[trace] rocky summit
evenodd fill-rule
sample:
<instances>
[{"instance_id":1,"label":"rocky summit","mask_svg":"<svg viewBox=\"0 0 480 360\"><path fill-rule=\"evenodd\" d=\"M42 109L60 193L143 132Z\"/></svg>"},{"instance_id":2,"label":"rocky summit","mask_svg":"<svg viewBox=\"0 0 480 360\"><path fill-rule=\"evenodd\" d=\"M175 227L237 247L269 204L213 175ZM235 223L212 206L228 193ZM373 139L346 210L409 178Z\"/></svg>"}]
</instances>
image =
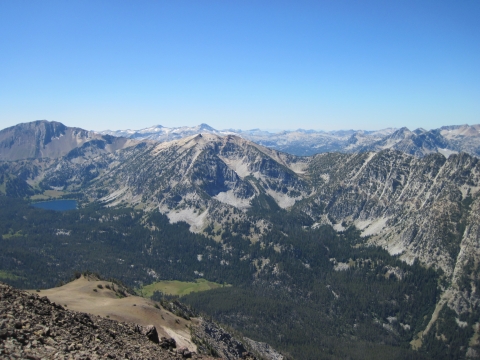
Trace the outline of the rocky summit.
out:
<instances>
[{"instance_id":1,"label":"rocky summit","mask_svg":"<svg viewBox=\"0 0 480 360\"><path fill-rule=\"evenodd\" d=\"M116 321L82 313L68 310L59 304L52 303L47 297L42 297L15 289L0 282L0 358L5 359L137 359L180 359L184 358L201 359L212 359L207 356L198 355L185 348L176 348L175 340L164 338L159 339L155 327L144 327L129 323Z\"/></svg>"},{"instance_id":2,"label":"rocky summit","mask_svg":"<svg viewBox=\"0 0 480 360\"><path fill-rule=\"evenodd\" d=\"M97 134L97 133L74 127L68 127L61 123L57 122L51 122L44 120L39 120L33 122L20 124L0 131L0 160L8 161L12 161L20 159L53 158L64 156L74 149L81 148L85 149L94 148L101 152L112 152L116 150L130 146L137 142L129 139Z\"/></svg>"}]
</instances>

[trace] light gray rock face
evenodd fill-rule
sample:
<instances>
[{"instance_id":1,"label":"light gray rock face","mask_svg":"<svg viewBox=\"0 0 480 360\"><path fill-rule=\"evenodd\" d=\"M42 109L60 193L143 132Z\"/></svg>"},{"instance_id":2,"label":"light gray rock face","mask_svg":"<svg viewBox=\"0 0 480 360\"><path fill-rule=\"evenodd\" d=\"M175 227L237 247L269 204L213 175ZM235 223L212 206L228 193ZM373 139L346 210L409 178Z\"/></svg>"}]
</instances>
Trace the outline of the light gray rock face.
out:
<instances>
[{"instance_id":1,"label":"light gray rock face","mask_svg":"<svg viewBox=\"0 0 480 360\"><path fill-rule=\"evenodd\" d=\"M90 188L92 196L107 191L109 192L99 200L111 206L124 202L135 205L142 204L147 208L158 208L169 216L171 222L184 221L189 222L192 231L200 231L210 224L223 225L229 223L250 221L246 212L260 195L267 196L275 206L286 208L290 207L297 201L309 195L310 189L306 180L296 174L306 167L307 161L262 147L235 136L220 137L216 135L202 134L172 142L133 148L123 152L102 175L95 179ZM256 228L260 231L261 224L253 224L252 231Z\"/></svg>"},{"instance_id":2,"label":"light gray rock face","mask_svg":"<svg viewBox=\"0 0 480 360\"><path fill-rule=\"evenodd\" d=\"M255 352L260 354L264 359L269 360L283 360L286 358L270 346L269 344L261 342L258 342L248 338L244 338L244 340Z\"/></svg>"},{"instance_id":3,"label":"light gray rock face","mask_svg":"<svg viewBox=\"0 0 480 360\"><path fill-rule=\"evenodd\" d=\"M405 153L421 157L425 156L432 153L441 153L447 157L452 154L461 152L465 152L475 156L480 156L480 125L457 125L455 126L447 126L427 131L423 129L419 129L412 131L404 127L387 136L375 142L362 146L354 151L380 151L386 149L392 149L401 151Z\"/></svg>"},{"instance_id":4,"label":"light gray rock face","mask_svg":"<svg viewBox=\"0 0 480 360\"><path fill-rule=\"evenodd\" d=\"M440 154L433 154L424 158L418 158L394 151L386 151L378 153L347 155L335 154L319 155L311 162L309 170L317 186L316 194L311 197L311 201L303 209L320 222L323 220L315 209L322 208L334 223L354 224L361 230L364 236L369 236L368 242L381 245L394 254L402 254L405 260L410 261L417 259L440 268L447 274L452 274L466 225L471 212L466 203L477 195L479 180L479 165L477 159L465 154L451 156L448 160Z\"/></svg>"},{"instance_id":5,"label":"light gray rock face","mask_svg":"<svg viewBox=\"0 0 480 360\"><path fill-rule=\"evenodd\" d=\"M474 266L478 263L480 234L478 227L480 210L479 199L480 165L478 159L466 154L452 155L447 159L438 153L420 158L389 150L378 153L348 155L344 154L328 154L318 155L312 160L308 171L316 185L316 194L311 197L310 202L301 205L302 210L308 213L320 223L328 221L343 227L354 225L361 230L367 244L381 245L392 254L398 254L407 262L419 261L428 266L432 266L444 272L452 287L449 305L460 313L470 310L480 301L474 287L474 280L479 276ZM472 285L465 289L465 275ZM329 217L319 216L319 207Z\"/></svg>"},{"instance_id":6,"label":"light gray rock face","mask_svg":"<svg viewBox=\"0 0 480 360\"><path fill-rule=\"evenodd\" d=\"M223 359L230 360L240 359L253 360L257 359L253 354L248 351L244 344L222 328L213 322L200 318L199 324L193 331L193 336L197 343L197 347L206 353L208 348L214 349L216 354ZM262 344L273 353L280 357L276 358L280 360L284 358L267 344L261 343L256 344ZM248 345L253 348L251 341L254 345L256 343L252 340L249 339ZM264 354L259 352L262 356L263 359L272 359L272 357L265 357Z\"/></svg>"},{"instance_id":7,"label":"light gray rock face","mask_svg":"<svg viewBox=\"0 0 480 360\"><path fill-rule=\"evenodd\" d=\"M86 144L90 144L91 147L103 152L112 152L130 145L134 142L130 139L105 136L89 131L78 128L68 127L58 122L51 122L43 120L21 124L0 131L0 160L5 161L13 161L23 159L52 158L58 158L67 154L74 149L80 148Z\"/></svg>"}]
</instances>

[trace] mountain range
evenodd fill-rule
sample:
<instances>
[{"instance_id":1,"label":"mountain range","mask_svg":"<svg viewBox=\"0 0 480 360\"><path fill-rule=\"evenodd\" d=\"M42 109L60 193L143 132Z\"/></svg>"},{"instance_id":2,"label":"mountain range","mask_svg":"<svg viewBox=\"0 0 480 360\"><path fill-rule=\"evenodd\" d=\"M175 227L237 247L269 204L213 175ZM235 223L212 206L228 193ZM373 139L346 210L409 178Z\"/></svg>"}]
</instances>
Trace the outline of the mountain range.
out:
<instances>
[{"instance_id":1,"label":"mountain range","mask_svg":"<svg viewBox=\"0 0 480 360\"><path fill-rule=\"evenodd\" d=\"M318 153L333 152L344 152L348 153L374 151L389 149L397 150L420 157L437 152L447 156L454 153L465 152L475 156L480 156L480 125L464 125L446 126L428 131L420 128L412 131L404 127L399 129L389 128L376 131L354 130L326 131L305 130L285 131L274 133L257 129L243 131L234 129L216 130L205 123L194 127L177 127L169 128L159 125L139 130L102 131L100 134L124 137L140 140L148 139L163 142L181 139L181 138L202 133L208 133L222 136L235 135L273 149L299 156L310 156Z\"/></svg>"},{"instance_id":2,"label":"mountain range","mask_svg":"<svg viewBox=\"0 0 480 360\"><path fill-rule=\"evenodd\" d=\"M29 123L25 123L5 129L0 132L0 160L4 161L21 159L54 158L64 156L72 150L76 149L84 145L89 146L93 146L106 152L111 152L128 146L134 142L128 139L102 135L89 131L78 128L68 127L58 122L49 122L40 120Z\"/></svg>"},{"instance_id":3,"label":"mountain range","mask_svg":"<svg viewBox=\"0 0 480 360\"><path fill-rule=\"evenodd\" d=\"M399 323L405 307L384 315L374 314L372 321L381 324L391 336L404 336L415 350L437 341L465 356L477 357L479 346L478 307L480 303L480 275L477 266L480 260L480 164L477 156L478 126L456 126L427 131L421 129L412 132L405 128L361 135L367 139L355 149L345 146L338 151L302 156L279 151L280 140L301 135L308 139L329 138L337 144L355 144L361 133L291 132L277 135L268 147L249 140L248 135L271 139L275 135L258 132L219 132L205 125L193 129L180 128L171 131L154 128L130 134L128 139L66 127L60 124L41 121L1 130L0 191L10 197L29 197L53 190L67 194L76 194L84 205L95 203L107 208L130 208L149 214L159 211L172 224L183 222L188 224L190 231L221 244L224 254L218 261L225 268L248 262L255 271L254 282L273 286L278 283L291 290L292 269L288 270L287 259L301 265L300 273L320 271L319 260L302 248L302 237L313 236L318 229L332 228L342 237L356 231L351 249L384 248L391 256L412 267L403 269L398 265L377 265L377 282L382 276L400 283L419 266L436 271L439 280L433 306L420 317L411 316L408 323ZM372 255L346 258L333 255L332 243L323 243L327 263L333 272L361 270L378 263ZM443 325L453 321L455 331L471 331L462 346L454 345ZM217 256L210 244L198 258L214 260ZM327 286L332 302L339 301L334 282ZM384 300L407 303L419 294L404 299ZM302 298L308 299L308 291L304 288L298 290ZM242 240L260 248L242 246ZM145 227L156 228L144 219ZM169 135L178 138L166 142Z\"/></svg>"}]
</instances>

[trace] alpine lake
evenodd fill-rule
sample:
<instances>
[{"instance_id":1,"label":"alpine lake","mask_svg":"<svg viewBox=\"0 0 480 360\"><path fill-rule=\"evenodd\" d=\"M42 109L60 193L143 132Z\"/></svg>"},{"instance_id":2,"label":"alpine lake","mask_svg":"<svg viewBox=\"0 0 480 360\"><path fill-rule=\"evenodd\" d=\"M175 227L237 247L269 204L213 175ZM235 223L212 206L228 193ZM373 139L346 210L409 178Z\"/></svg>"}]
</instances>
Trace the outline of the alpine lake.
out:
<instances>
[{"instance_id":1,"label":"alpine lake","mask_svg":"<svg viewBox=\"0 0 480 360\"><path fill-rule=\"evenodd\" d=\"M61 211L75 210L78 208L77 205L77 201L75 200L51 200L47 201L43 201L30 204L34 207L48 210Z\"/></svg>"}]
</instances>

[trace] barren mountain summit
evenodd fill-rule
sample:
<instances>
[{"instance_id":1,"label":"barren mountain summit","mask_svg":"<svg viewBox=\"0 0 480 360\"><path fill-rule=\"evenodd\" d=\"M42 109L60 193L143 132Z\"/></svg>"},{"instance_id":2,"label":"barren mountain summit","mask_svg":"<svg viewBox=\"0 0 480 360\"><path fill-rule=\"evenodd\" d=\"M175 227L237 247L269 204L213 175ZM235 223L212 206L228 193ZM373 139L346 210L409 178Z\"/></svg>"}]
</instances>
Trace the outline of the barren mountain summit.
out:
<instances>
[{"instance_id":1,"label":"barren mountain summit","mask_svg":"<svg viewBox=\"0 0 480 360\"><path fill-rule=\"evenodd\" d=\"M178 350L173 347L159 345L158 335L154 338L153 333L145 333L142 328L131 323L115 321L84 313L67 310L61 305L52 302L46 297L41 297L36 294L30 294L0 283L0 308L1 312L0 329L0 357L5 358L48 359L107 359L123 358L128 359L176 359L185 357L198 359L207 357L200 356L183 349Z\"/></svg>"},{"instance_id":2,"label":"barren mountain summit","mask_svg":"<svg viewBox=\"0 0 480 360\"><path fill-rule=\"evenodd\" d=\"M137 142L130 139L114 137L107 135L101 135L97 133L74 127L68 127L59 122L42 120L32 122L19 124L15 126L4 129L0 131L0 160L7 161L13 161L23 159L46 158L57 158L66 155L71 151L75 149L80 148L86 144L92 145L102 152L112 152L116 150L130 146Z\"/></svg>"}]
</instances>

